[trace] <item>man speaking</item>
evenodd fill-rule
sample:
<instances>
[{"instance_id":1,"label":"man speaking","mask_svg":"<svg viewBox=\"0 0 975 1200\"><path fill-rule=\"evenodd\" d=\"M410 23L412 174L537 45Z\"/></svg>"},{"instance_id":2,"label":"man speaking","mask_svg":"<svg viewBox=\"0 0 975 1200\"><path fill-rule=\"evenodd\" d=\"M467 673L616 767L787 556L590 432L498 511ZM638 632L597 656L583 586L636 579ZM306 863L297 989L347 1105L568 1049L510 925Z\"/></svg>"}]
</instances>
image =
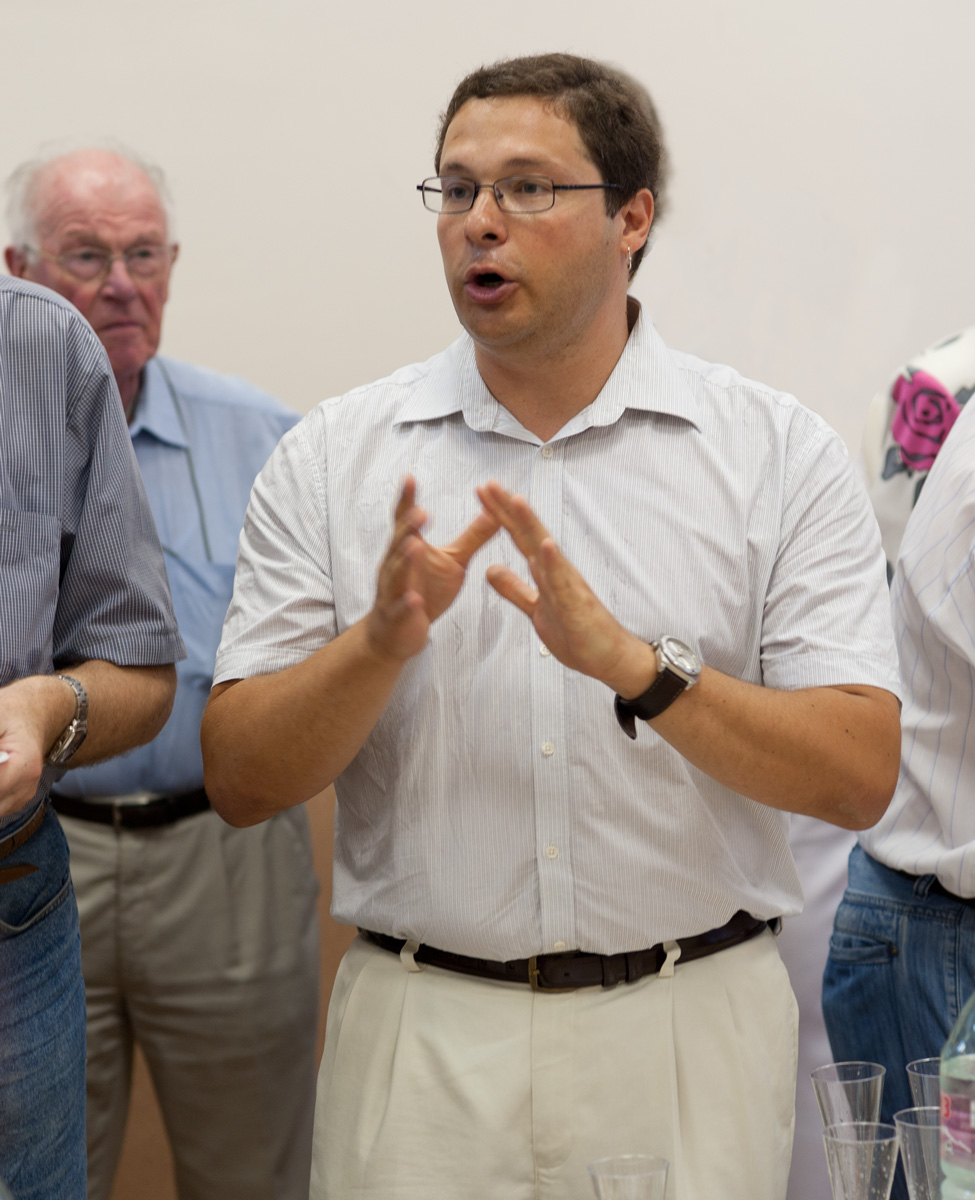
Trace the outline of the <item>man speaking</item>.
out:
<instances>
[{"instance_id":1,"label":"man speaking","mask_svg":"<svg viewBox=\"0 0 975 1200\"><path fill-rule=\"evenodd\" d=\"M899 704L882 554L874 519L837 436L792 398L665 347L627 290L664 195L665 161L659 123L646 91L617 70L566 54L495 63L462 81L443 115L432 177L420 183L421 200L434 214L448 288L465 334L442 355L320 406L286 437L255 485L203 734L208 791L230 821L255 823L337 781L334 915L362 930L337 975L318 1089L313 1197L588 1197L587 1163L601 1155L646 1149L670 1159L674 1198L774 1200L784 1195L792 1132L796 1007L768 925L802 904L787 839L789 810L865 826L884 811L896 779ZM423 535L428 515L436 521L436 546Z\"/></svg>"}]
</instances>

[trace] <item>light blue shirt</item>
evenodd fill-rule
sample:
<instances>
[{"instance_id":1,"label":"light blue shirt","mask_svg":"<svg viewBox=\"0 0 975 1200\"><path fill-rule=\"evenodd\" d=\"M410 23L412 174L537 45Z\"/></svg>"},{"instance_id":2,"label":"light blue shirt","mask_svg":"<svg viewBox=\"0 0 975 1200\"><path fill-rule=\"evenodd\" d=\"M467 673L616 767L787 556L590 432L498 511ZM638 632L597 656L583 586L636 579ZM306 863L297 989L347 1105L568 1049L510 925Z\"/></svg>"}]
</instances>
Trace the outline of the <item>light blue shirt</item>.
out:
<instances>
[{"instance_id":1,"label":"light blue shirt","mask_svg":"<svg viewBox=\"0 0 975 1200\"><path fill-rule=\"evenodd\" d=\"M189 791L203 786L199 728L212 681L215 654L231 594L238 539L253 481L280 438L299 418L272 397L240 379L158 357L147 364L130 433L163 550L178 624L187 648L187 658L177 666L178 685L173 712L165 728L152 743L103 764L68 772L57 791L72 795L125 795L142 791L165 793Z\"/></svg>"},{"instance_id":2,"label":"light blue shirt","mask_svg":"<svg viewBox=\"0 0 975 1200\"><path fill-rule=\"evenodd\" d=\"M526 497L549 531L616 618L644 640L675 633L718 671L781 690L858 683L898 690L880 531L837 434L792 398L667 348L641 316L616 367L597 398L544 445L494 399L478 373L473 344L466 336L438 357L321 405L286 436L254 486L216 679L256 676L298 664L370 611L402 476L413 473L435 545L455 537L480 510L473 488L492 477ZM338 920L498 961L573 947L613 954L718 927L740 908L764 918L799 911L802 895L788 845L788 815L734 793L694 767L644 723L631 743L615 720L609 688L564 666L543 646L526 617L499 597L483 578L486 566L499 561L526 578L527 566L507 535L498 535L473 556L456 602L433 624L427 646L406 665L378 722L339 780L332 910Z\"/></svg>"}]
</instances>

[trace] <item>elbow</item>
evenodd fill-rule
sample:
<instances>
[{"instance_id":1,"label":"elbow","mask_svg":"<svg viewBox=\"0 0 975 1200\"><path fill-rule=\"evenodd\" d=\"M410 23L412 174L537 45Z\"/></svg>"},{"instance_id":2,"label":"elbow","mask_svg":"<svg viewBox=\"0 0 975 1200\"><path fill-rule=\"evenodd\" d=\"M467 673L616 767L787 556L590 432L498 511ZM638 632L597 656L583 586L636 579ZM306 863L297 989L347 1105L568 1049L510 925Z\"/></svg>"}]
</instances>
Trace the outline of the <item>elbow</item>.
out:
<instances>
[{"instance_id":1,"label":"elbow","mask_svg":"<svg viewBox=\"0 0 975 1200\"><path fill-rule=\"evenodd\" d=\"M885 722L883 727L877 730L873 739L873 753L864 755L858 765L856 785L851 791L854 798L843 815L847 818L835 822L853 830L864 830L876 824L886 812L896 788L899 773L901 741L899 711Z\"/></svg>"},{"instance_id":2,"label":"elbow","mask_svg":"<svg viewBox=\"0 0 975 1200\"><path fill-rule=\"evenodd\" d=\"M211 806L227 824L240 828L255 825L273 815L276 810L269 807L253 789L253 772L246 769L246 756L242 755L232 725L228 729L217 704L215 712L215 696L211 696L203 717L201 728L201 744L204 772L204 787Z\"/></svg>"},{"instance_id":3,"label":"elbow","mask_svg":"<svg viewBox=\"0 0 975 1200\"><path fill-rule=\"evenodd\" d=\"M158 668L155 677L155 687L154 706L149 718L150 728L146 741L152 740L163 728L171 715L177 686L177 678L175 666L170 664Z\"/></svg>"},{"instance_id":4,"label":"elbow","mask_svg":"<svg viewBox=\"0 0 975 1200\"><path fill-rule=\"evenodd\" d=\"M149 668L124 668L133 674L137 685L127 692L125 710L120 712L119 725L124 742L115 753L147 744L161 732L172 712L177 683L175 665L168 664Z\"/></svg>"},{"instance_id":5,"label":"elbow","mask_svg":"<svg viewBox=\"0 0 975 1200\"><path fill-rule=\"evenodd\" d=\"M234 827L243 828L258 824L273 815L275 810L270 809L256 796L249 794L236 777L234 772L222 766L219 755L208 754L204 739L204 787L211 806L226 823Z\"/></svg>"},{"instance_id":6,"label":"elbow","mask_svg":"<svg viewBox=\"0 0 975 1200\"><path fill-rule=\"evenodd\" d=\"M234 827L243 828L258 824L273 814L267 812L263 812L236 789L226 787L221 781L220 774L204 767L204 787L212 808L226 823Z\"/></svg>"}]
</instances>

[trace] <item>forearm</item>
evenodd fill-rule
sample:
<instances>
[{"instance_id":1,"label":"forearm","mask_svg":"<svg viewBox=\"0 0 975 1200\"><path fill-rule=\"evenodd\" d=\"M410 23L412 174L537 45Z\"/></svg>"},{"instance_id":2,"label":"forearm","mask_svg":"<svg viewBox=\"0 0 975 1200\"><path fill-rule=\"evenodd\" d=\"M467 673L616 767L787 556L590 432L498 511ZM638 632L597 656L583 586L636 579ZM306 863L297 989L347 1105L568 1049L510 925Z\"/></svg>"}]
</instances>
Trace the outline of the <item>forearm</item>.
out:
<instances>
[{"instance_id":1,"label":"forearm","mask_svg":"<svg viewBox=\"0 0 975 1200\"><path fill-rule=\"evenodd\" d=\"M896 785L900 753L899 705L892 694L875 687L826 687L785 691L751 685L704 668L698 682L651 723L655 731L696 767L731 789L773 808L814 816L847 828L858 829L874 824L886 809Z\"/></svg>"},{"instance_id":2,"label":"forearm","mask_svg":"<svg viewBox=\"0 0 975 1200\"><path fill-rule=\"evenodd\" d=\"M331 784L359 751L385 707L401 671L404 661L379 653L369 640L364 619L297 665L276 673L215 686L205 713L201 732L206 790L214 807L230 824L243 826L257 823L286 808L302 803Z\"/></svg>"},{"instance_id":3,"label":"forearm","mask_svg":"<svg viewBox=\"0 0 975 1200\"><path fill-rule=\"evenodd\" d=\"M67 764L70 768L86 765L115 756L152 740L164 726L171 711L176 685L176 675L174 666L120 666L100 660L92 660L70 668L62 672L77 678L89 695L88 736ZM54 733L56 738L73 714L73 703L69 703L69 716Z\"/></svg>"}]
</instances>

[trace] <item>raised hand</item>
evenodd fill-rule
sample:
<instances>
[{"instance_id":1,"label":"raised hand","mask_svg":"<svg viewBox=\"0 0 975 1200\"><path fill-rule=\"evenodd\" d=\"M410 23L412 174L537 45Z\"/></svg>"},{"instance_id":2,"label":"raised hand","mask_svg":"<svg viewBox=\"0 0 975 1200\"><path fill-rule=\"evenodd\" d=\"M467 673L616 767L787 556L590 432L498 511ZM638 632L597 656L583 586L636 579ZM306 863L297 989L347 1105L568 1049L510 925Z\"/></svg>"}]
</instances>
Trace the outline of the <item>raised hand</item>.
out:
<instances>
[{"instance_id":1,"label":"raised hand","mask_svg":"<svg viewBox=\"0 0 975 1200\"><path fill-rule=\"evenodd\" d=\"M600 680L623 695L637 695L647 688L653 677L656 665L648 646L626 630L598 599L580 573L562 553L523 497L511 494L494 480L476 490L486 513L509 533L527 562L536 588L528 586L507 568L496 564L487 568L486 579L497 592L529 616L541 640L564 665Z\"/></svg>"},{"instance_id":2,"label":"raised hand","mask_svg":"<svg viewBox=\"0 0 975 1200\"><path fill-rule=\"evenodd\" d=\"M454 601L464 580L467 566L473 554L499 530L499 521L485 510L449 545L432 547L420 534L428 515L416 505L416 485L413 477L407 477L396 506L393 537L379 571L375 604L367 619L367 635L373 650L386 657L404 660L419 652L426 643L430 626Z\"/></svg>"}]
</instances>

